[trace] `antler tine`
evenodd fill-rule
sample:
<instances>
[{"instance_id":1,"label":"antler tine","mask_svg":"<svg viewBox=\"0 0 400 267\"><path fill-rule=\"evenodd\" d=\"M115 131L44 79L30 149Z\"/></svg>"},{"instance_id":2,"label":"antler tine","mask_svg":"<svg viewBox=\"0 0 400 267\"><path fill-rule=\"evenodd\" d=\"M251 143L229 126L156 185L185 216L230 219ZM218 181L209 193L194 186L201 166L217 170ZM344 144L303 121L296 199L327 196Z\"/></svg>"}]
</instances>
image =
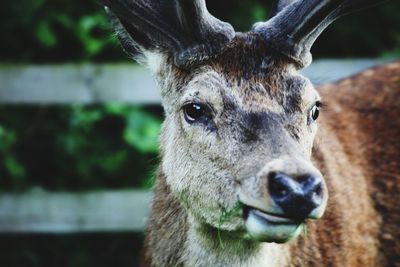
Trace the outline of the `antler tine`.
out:
<instances>
[{"instance_id":1,"label":"antler tine","mask_svg":"<svg viewBox=\"0 0 400 267\"><path fill-rule=\"evenodd\" d=\"M278 14L280 12L286 7L296 1L297 0L277 0L273 2L271 11L269 15L269 18L271 18Z\"/></svg>"},{"instance_id":2,"label":"antler tine","mask_svg":"<svg viewBox=\"0 0 400 267\"><path fill-rule=\"evenodd\" d=\"M186 35L192 34L192 40L193 44L185 50L177 54L175 60L178 65L190 61L191 55L198 53L204 55L200 57L208 57L218 52L228 43L232 40L235 35L235 32L233 28L229 23L223 22L211 15L207 10L205 0L176 0L177 4L181 9L178 16L183 27L183 28L187 29Z\"/></svg>"},{"instance_id":3,"label":"antler tine","mask_svg":"<svg viewBox=\"0 0 400 267\"><path fill-rule=\"evenodd\" d=\"M232 40L235 35L235 31L231 25L221 21L211 15L206 8L205 0L101 0L104 5L107 6L113 15L118 20L122 27L124 35L128 35L130 40L135 43L133 47L141 47L145 50L162 50L172 53L174 58L175 64L180 67L187 67L196 62L211 57L219 52L226 44Z\"/></svg>"},{"instance_id":4,"label":"antler tine","mask_svg":"<svg viewBox=\"0 0 400 267\"><path fill-rule=\"evenodd\" d=\"M386 0L296 0L292 1L288 0L277 3L278 10L282 10L266 22L260 23L256 23L253 27L253 31L261 34L268 43L276 50L285 55L296 63L299 68L309 65L312 59L310 51L312 45L317 38L328 25L341 16L352 11L375 4Z\"/></svg>"}]
</instances>

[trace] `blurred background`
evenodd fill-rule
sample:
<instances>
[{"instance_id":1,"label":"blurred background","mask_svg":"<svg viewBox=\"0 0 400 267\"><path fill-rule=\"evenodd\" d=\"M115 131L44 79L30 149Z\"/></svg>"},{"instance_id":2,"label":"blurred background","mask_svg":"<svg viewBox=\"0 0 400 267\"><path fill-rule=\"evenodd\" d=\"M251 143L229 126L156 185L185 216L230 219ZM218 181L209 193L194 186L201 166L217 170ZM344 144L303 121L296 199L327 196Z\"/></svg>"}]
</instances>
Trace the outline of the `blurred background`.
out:
<instances>
[{"instance_id":1,"label":"blurred background","mask_svg":"<svg viewBox=\"0 0 400 267\"><path fill-rule=\"evenodd\" d=\"M113 34L102 7L95 1L47 0L5 0L0 11L0 128L0 266L8 267L49 266L67 267L92 266L136 266L143 238L143 231L155 169L158 163L158 137L163 116L155 83L150 74L124 55ZM351 72L382 62L400 57L400 1L393 1L340 19L326 30L318 40L312 50L314 59L325 67L313 74L317 82L331 81L338 66L351 66ZM210 12L220 19L230 22L237 31L247 31L255 21L266 20L272 1L263 0L219 0L207 2ZM325 61L317 59L338 59Z\"/></svg>"}]
</instances>

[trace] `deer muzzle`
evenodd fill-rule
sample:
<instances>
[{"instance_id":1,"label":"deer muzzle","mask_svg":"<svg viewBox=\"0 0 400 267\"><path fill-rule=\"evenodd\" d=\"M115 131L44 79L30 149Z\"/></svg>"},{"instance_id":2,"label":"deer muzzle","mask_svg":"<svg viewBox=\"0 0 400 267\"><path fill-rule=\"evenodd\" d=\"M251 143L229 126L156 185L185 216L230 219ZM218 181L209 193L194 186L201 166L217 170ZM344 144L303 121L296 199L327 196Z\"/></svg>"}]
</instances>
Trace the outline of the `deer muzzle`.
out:
<instances>
[{"instance_id":1,"label":"deer muzzle","mask_svg":"<svg viewBox=\"0 0 400 267\"><path fill-rule=\"evenodd\" d=\"M240 193L239 197L244 207L243 213L249 238L269 242L283 243L297 236L305 226L306 219L317 219L321 218L325 210L327 201L327 191L325 181L319 171L309 162L299 159L292 159L288 157L284 157L268 162L256 176L243 180L241 184Z\"/></svg>"}]
</instances>

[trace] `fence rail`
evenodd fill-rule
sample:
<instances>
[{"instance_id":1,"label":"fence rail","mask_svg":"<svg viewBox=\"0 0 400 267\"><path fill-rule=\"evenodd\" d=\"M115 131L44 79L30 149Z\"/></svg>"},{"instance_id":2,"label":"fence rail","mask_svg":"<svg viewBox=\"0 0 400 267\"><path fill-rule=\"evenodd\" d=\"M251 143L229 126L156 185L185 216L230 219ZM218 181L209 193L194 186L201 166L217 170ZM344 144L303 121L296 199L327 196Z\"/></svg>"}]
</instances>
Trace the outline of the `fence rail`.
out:
<instances>
[{"instance_id":1,"label":"fence rail","mask_svg":"<svg viewBox=\"0 0 400 267\"><path fill-rule=\"evenodd\" d=\"M87 64L76 65L69 64L65 65L51 65L37 66L33 65L23 66L0 66L0 104L68 104L73 103L90 104L108 102L120 102L138 104L160 104L160 98L155 80L146 69L139 67L134 64L101 64L97 65Z\"/></svg>"},{"instance_id":2,"label":"fence rail","mask_svg":"<svg viewBox=\"0 0 400 267\"><path fill-rule=\"evenodd\" d=\"M148 70L133 64L83 64L77 65L69 64L65 65L9 66L0 66L0 104L64 104L75 103L88 104L108 102L120 102L136 104L160 104L160 98L156 83ZM388 61L379 59L358 59L356 60L317 60L310 66L302 71L305 76L309 77L314 84L328 83L370 67Z\"/></svg>"},{"instance_id":3,"label":"fence rail","mask_svg":"<svg viewBox=\"0 0 400 267\"><path fill-rule=\"evenodd\" d=\"M160 98L156 83L148 71L133 64L119 64L75 65L40 66L0 66L0 104L67 104L74 103L89 104L107 102L120 102L136 104L160 104ZM142 231L149 212L151 193L144 191L108 191L106 192L64 193L30 192L23 194L0 194L0 232L31 233L65 233L103 231ZM390 60L360 59L358 60L317 60L309 67L303 70L303 74L311 79L313 83L318 84L331 82L358 72L375 65L386 62Z\"/></svg>"},{"instance_id":4,"label":"fence rail","mask_svg":"<svg viewBox=\"0 0 400 267\"><path fill-rule=\"evenodd\" d=\"M0 195L0 233L64 233L97 232L130 231L138 232L143 231L148 215L150 209L151 195L149 191L122 191L115 191L75 193L52 193L40 191L34 191L22 194L8 194Z\"/></svg>"}]
</instances>

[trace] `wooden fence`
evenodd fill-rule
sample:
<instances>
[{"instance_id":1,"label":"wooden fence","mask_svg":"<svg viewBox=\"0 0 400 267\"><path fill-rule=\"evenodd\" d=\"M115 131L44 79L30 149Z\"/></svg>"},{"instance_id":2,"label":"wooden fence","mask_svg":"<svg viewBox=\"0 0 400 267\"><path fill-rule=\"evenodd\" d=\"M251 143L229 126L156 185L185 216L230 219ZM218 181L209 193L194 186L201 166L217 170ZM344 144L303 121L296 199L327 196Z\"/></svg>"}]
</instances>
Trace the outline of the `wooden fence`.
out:
<instances>
[{"instance_id":1,"label":"wooden fence","mask_svg":"<svg viewBox=\"0 0 400 267\"><path fill-rule=\"evenodd\" d=\"M135 104L160 104L160 99L156 83L147 70L132 64L93 64L70 65L8 66L0 66L0 104L4 105L15 104L66 104L77 103L88 104L110 102L121 102ZM0 232L29 233L68 233L102 231L142 231L148 215L151 199L151 193L147 191L116 191L73 193L51 193L38 190L33 190L23 194L0 194ZM361 59L357 60L317 60L309 67L302 71L305 76L309 77L314 84L320 84L334 81L375 65L385 62L389 60Z\"/></svg>"},{"instance_id":2,"label":"wooden fence","mask_svg":"<svg viewBox=\"0 0 400 267\"><path fill-rule=\"evenodd\" d=\"M117 191L74 193L50 193L39 190L32 190L34 191L22 194L8 194L0 195L0 232L39 233L64 233L130 231L140 232L144 229L145 223L148 216L151 192L147 191L129 190L125 191L121 190Z\"/></svg>"}]
</instances>

